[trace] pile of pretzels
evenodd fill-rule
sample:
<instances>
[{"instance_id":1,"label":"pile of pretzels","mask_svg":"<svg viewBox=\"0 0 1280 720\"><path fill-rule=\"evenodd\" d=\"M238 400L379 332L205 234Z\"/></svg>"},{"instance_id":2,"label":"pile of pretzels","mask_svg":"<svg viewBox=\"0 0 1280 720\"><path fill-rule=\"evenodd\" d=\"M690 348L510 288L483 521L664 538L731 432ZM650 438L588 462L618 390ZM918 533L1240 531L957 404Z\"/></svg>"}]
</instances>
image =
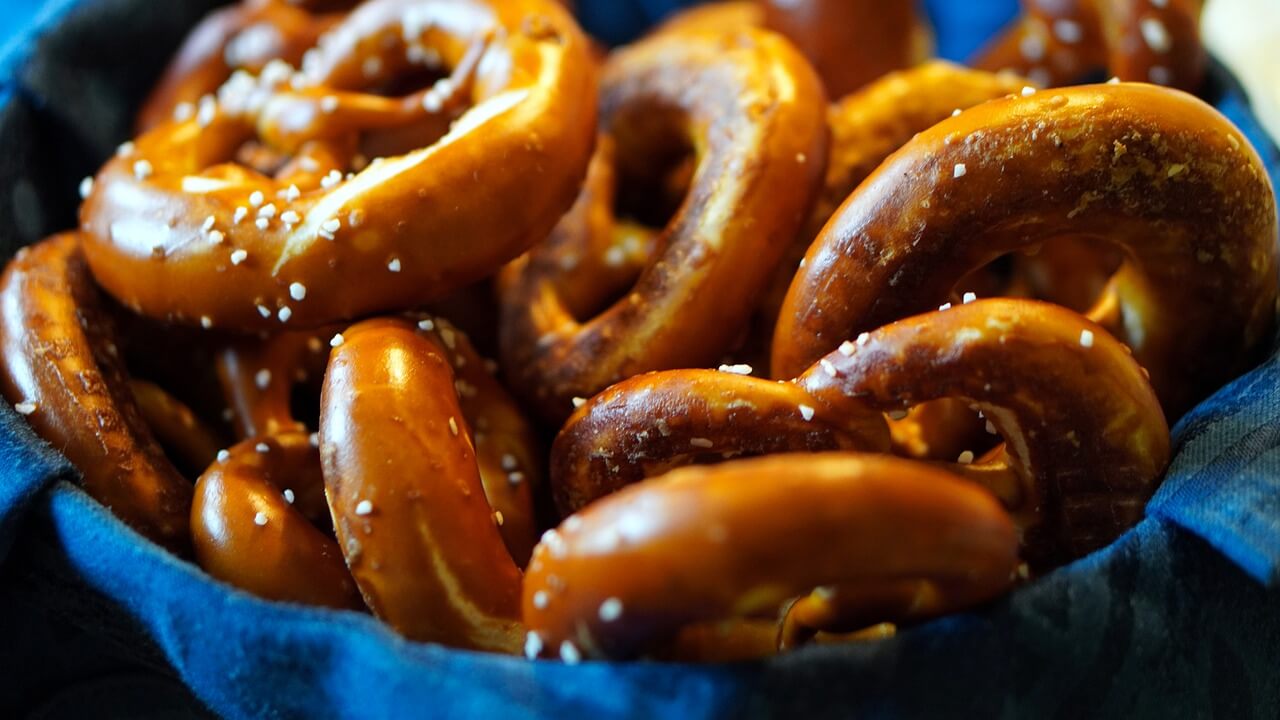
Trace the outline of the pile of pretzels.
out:
<instances>
[{"instance_id":1,"label":"pile of pretzels","mask_svg":"<svg viewBox=\"0 0 1280 720\"><path fill-rule=\"evenodd\" d=\"M12 407L83 472L83 489L135 530L222 581L266 599L368 612L411 640L569 661L647 657L703 661L757 657L814 642L867 641L901 625L979 606L1048 570L1108 544L1140 518L1170 459L1169 423L1261 358L1276 326L1277 200L1258 155L1238 129L1194 95L1203 75L1197 0L1026 0L1024 15L967 67L929 60L930 30L908 1L808 0L716 3L681 13L631 45L607 51L582 33L567 5L549 0L242 0L211 15L194 30L137 115L137 134L82 183L79 228L19 251L0 281L1 390Z\"/></svg>"}]
</instances>

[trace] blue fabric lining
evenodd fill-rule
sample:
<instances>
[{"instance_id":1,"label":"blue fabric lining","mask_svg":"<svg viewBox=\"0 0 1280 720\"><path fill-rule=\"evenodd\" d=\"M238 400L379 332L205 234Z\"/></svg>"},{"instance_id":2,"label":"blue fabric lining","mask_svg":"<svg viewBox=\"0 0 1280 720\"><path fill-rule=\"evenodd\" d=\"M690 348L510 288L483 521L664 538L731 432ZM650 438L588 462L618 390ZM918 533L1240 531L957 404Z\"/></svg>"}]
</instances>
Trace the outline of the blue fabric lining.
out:
<instances>
[{"instance_id":1,"label":"blue fabric lining","mask_svg":"<svg viewBox=\"0 0 1280 720\"><path fill-rule=\"evenodd\" d=\"M11 643L0 659L0 717L38 711L42 716L109 715L115 700L136 715L136 693L153 691L169 717L204 717L210 709L228 717L584 716L974 716L1275 717L1280 704L1280 473L1280 358L1274 357L1194 410L1175 429L1175 461L1144 522L1108 548L1036 581L985 609L908 630L885 642L814 648L764 662L710 667L589 663L576 667L467 653L403 641L367 616L265 602L224 586L138 537L69 482L76 472L8 407L0 408L0 608L0 634ZM0 50L0 256L73 222L76 183L128 133L132 109L186 29L214 0L159 4L141 0L54 0ZM942 56L964 58L1015 12L1015 0L965 3L930 1ZM578 0L585 22L607 40L623 40L679 3L674 0ZM1280 156L1253 120L1238 90L1218 72L1213 98L1265 155L1274 179L1280 174Z\"/></svg>"}]
</instances>

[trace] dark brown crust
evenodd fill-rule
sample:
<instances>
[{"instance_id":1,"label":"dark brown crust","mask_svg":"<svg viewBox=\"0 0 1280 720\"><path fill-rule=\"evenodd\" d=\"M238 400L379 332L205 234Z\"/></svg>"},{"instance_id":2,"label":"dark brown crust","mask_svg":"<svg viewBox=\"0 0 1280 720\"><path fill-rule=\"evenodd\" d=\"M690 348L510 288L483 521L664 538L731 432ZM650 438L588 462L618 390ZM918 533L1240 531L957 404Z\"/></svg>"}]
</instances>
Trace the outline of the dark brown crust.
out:
<instances>
[{"instance_id":1,"label":"dark brown crust","mask_svg":"<svg viewBox=\"0 0 1280 720\"><path fill-rule=\"evenodd\" d=\"M592 398L568 420L553 444L551 466L552 490L559 509L564 516L622 488L702 458L767 455L791 451L863 450L885 452L888 448L888 432L880 414L868 408L839 415L805 418L804 408L815 409L819 402L797 385L709 370L677 370L641 375L616 384Z\"/></svg>"},{"instance_id":2,"label":"dark brown crust","mask_svg":"<svg viewBox=\"0 0 1280 720\"><path fill-rule=\"evenodd\" d=\"M0 387L10 404L34 403L34 410L24 418L38 434L66 456L82 473L85 490L138 532L173 551L186 555L190 547L188 520L193 487L166 458L136 404L114 342L114 330L87 269L75 234L62 234L20 251L0 279L0 344L4 358Z\"/></svg>"},{"instance_id":3,"label":"dark brown crust","mask_svg":"<svg viewBox=\"0 0 1280 720\"><path fill-rule=\"evenodd\" d=\"M1130 259L1113 280L1122 321L1111 327L1147 369L1169 415L1175 417L1251 364L1270 337L1277 291L1276 214L1274 194L1260 159L1236 128L1208 105L1180 92L1147 85L1121 84L1043 91L1031 97L993 101L930 128L897 152L846 201L812 246L788 294L775 335L772 372L790 378L849 337L943 303L962 276L1005 253L1063 236L1094 237L1122 247Z\"/></svg>"},{"instance_id":4,"label":"dark brown crust","mask_svg":"<svg viewBox=\"0 0 1280 720\"><path fill-rule=\"evenodd\" d=\"M833 412L838 415L870 407L887 412L942 398L962 398L983 412L1007 443L984 461L950 468L988 485L990 476L1005 473L1017 479L1016 496L1007 487L993 487L1021 517L1026 557L1038 566L1078 557L1105 544L1138 521L1170 458L1169 430L1157 400L1143 372L1123 346L1101 327L1057 306L1034 301L994 299L982 300L890 324L831 354L796 380L821 404L818 414Z\"/></svg>"}]
</instances>

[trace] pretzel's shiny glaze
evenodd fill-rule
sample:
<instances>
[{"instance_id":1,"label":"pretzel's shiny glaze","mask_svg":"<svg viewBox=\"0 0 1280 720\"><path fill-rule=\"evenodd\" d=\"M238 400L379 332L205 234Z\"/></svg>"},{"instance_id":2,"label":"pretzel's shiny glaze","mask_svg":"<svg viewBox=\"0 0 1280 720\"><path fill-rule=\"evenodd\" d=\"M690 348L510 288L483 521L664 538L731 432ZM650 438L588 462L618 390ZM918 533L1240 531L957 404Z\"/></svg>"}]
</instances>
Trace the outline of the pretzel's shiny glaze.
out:
<instances>
[{"instance_id":1,"label":"pretzel's shiny glaze","mask_svg":"<svg viewBox=\"0 0 1280 720\"><path fill-rule=\"evenodd\" d=\"M284 77L264 77L259 84L241 74L224 86L214 117L162 124L123 149L100 172L80 215L87 231L86 254L99 284L129 307L153 317L239 329L309 327L382 310L403 309L444 296L493 270L545 235L572 202L587 164L595 125L595 75L583 35L564 10L548 0L372 0L347 17L306 73L302 90L283 92ZM392 132L439 115L443 110L425 108L427 91L404 98L389 115L385 105L395 99L354 92L373 82L386 85L408 67L407 57L426 53L420 42L436 47L446 66L462 62L466 48L483 51L471 65L466 93L474 103L436 143L373 164L346 181L339 179L352 163L360 129ZM271 178L229 162L239 147L256 136L260 118L265 135L299 143L297 155ZM308 142L285 131L304 126L324 140ZM412 19L414 45L404 45L405 18ZM336 104L331 117L323 113L331 96Z\"/></svg>"},{"instance_id":2,"label":"pretzel's shiny glaze","mask_svg":"<svg viewBox=\"0 0 1280 720\"><path fill-rule=\"evenodd\" d=\"M594 241L576 225L562 226L544 243L504 270L502 277L503 325L501 335L504 364L518 391L526 392L547 417L559 420L571 412L573 396L587 397L621 379L647 370L713 364L747 322L754 299L804 218L820 181L826 151L825 102L821 85L804 59L781 36L748 28L731 32L659 34L613 54L607 65L601 98L603 131L614 135L620 164L644 165L683 141L691 145L698 162L689 196L657 240L659 251L624 298L589 319L575 318L557 288L567 260L593 246Z\"/></svg>"},{"instance_id":3,"label":"pretzel's shiny glaze","mask_svg":"<svg viewBox=\"0 0 1280 720\"><path fill-rule=\"evenodd\" d=\"M788 598L834 582L873 587L904 579L927 578L957 589L955 609L994 597L1008 588L1017 560L1017 533L1010 518L990 494L943 471L920 463L881 456L830 453L815 455L784 455L679 470L605 498L566 520L539 543L525 579L523 616L530 633L527 649L551 656L632 657L688 624L736 617L769 616Z\"/></svg>"},{"instance_id":4,"label":"pretzel's shiny glaze","mask_svg":"<svg viewBox=\"0 0 1280 720\"><path fill-rule=\"evenodd\" d=\"M38 434L67 457L83 475L83 488L130 526L153 541L184 555L190 547L188 520L193 488L166 457L139 411L113 338L114 330L80 252L78 235L63 233L18 252L0 280L0 389Z\"/></svg>"},{"instance_id":5,"label":"pretzel's shiny glaze","mask_svg":"<svg viewBox=\"0 0 1280 720\"><path fill-rule=\"evenodd\" d=\"M1021 92L1030 81L1012 74L998 74L968 69L945 61L931 61L914 68L891 73L833 104L828 111L831 145L823 189L803 230L795 237L759 303L750 338L742 356L757 367L767 367L770 341L785 295L808 248L840 205L884 160L918 134L959 111L1007 95Z\"/></svg>"},{"instance_id":6,"label":"pretzel's shiny glaze","mask_svg":"<svg viewBox=\"0 0 1280 720\"><path fill-rule=\"evenodd\" d=\"M190 469L192 478L213 461L221 445L218 436L189 407L155 383L134 378L128 384L143 419L170 458L185 471Z\"/></svg>"},{"instance_id":7,"label":"pretzel's shiny glaze","mask_svg":"<svg viewBox=\"0 0 1280 720\"><path fill-rule=\"evenodd\" d=\"M480 355L466 334L457 329L446 318L423 315L417 318L418 329L430 328L429 333L445 351L454 375L453 386L467 427L471 430L476 461L487 501L497 517L501 517L499 528L505 545L518 566L525 567L537 539L532 493L545 487L543 451L536 438L534 429L524 417L514 399L493 374L492 363Z\"/></svg>"},{"instance_id":8,"label":"pretzel's shiny glaze","mask_svg":"<svg viewBox=\"0 0 1280 720\"><path fill-rule=\"evenodd\" d=\"M455 379L443 347L403 320L380 319L361 322L343 333L344 341L332 352L322 394L321 453L328 495L337 534L352 573L369 607L392 627L410 639L440 642L452 646L510 652L520 648L519 603L521 573L503 544L494 513L484 496L470 432L453 388Z\"/></svg>"},{"instance_id":9,"label":"pretzel's shiny glaze","mask_svg":"<svg viewBox=\"0 0 1280 720\"><path fill-rule=\"evenodd\" d=\"M725 372L706 370L676 370L640 375L615 384L590 399L569 418L553 444L551 462L552 491L561 514L569 514L625 486L706 457L718 458L797 451L854 450L887 452L888 434L882 415L868 407L842 414L811 415L819 402L797 385Z\"/></svg>"},{"instance_id":10,"label":"pretzel's shiny glaze","mask_svg":"<svg viewBox=\"0 0 1280 720\"><path fill-rule=\"evenodd\" d=\"M198 480L190 518L196 558L208 574L263 598L338 608L359 608L363 606L337 543L312 523L294 503L301 494L313 495L323 487L318 453L303 433L287 433L250 439L230 448L225 456L212 464Z\"/></svg>"},{"instance_id":11,"label":"pretzel's shiny glaze","mask_svg":"<svg viewBox=\"0 0 1280 720\"><path fill-rule=\"evenodd\" d=\"M1087 237L1116 245L1129 257L1111 281L1112 312L1098 314L1147 370L1171 418L1250 365L1270 336L1277 290L1276 199L1260 159L1236 128L1209 106L1185 93L1149 85L1119 84L1043 91L1031 97L992 101L934 126L897 151L845 202L814 243L787 296L774 337L772 372L777 377L790 377L857 333L942 304L961 277L1003 254L1062 237Z\"/></svg>"},{"instance_id":12,"label":"pretzel's shiny glaze","mask_svg":"<svg viewBox=\"0 0 1280 720\"><path fill-rule=\"evenodd\" d=\"M1124 81L1149 82L1194 91L1202 83L1207 57L1199 36L1199 18L1203 0L1023 0L1023 15L979 54L974 64L993 71L1008 69L1028 76L1043 86L1068 85L1102 69Z\"/></svg>"},{"instance_id":13,"label":"pretzel's shiny glaze","mask_svg":"<svg viewBox=\"0 0 1280 720\"><path fill-rule=\"evenodd\" d=\"M1077 557L1104 545L1141 518L1146 499L1152 494L1170 458L1169 428L1147 377L1125 348L1103 328L1062 307L1030 300L984 299L892 323L827 356L795 381L820 403L818 414L861 412L867 405L886 413L944 397L961 398L983 412L1006 443L972 464L953 464L950 468L989 488L1018 514L1027 560L1038 566Z\"/></svg>"},{"instance_id":14,"label":"pretzel's shiny glaze","mask_svg":"<svg viewBox=\"0 0 1280 720\"><path fill-rule=\"evenodd\" d=\"M202 96L214 93L237 69L257 74L273 59L297 65L307 50L314 47L322 32L337 20L336 15L316 16L296 3L279 0L244 0L238 4L214 10L193 29L140 110L137 122L138 131L144 132L179 115L194 115Z\"/></svg>"}]
</instances>

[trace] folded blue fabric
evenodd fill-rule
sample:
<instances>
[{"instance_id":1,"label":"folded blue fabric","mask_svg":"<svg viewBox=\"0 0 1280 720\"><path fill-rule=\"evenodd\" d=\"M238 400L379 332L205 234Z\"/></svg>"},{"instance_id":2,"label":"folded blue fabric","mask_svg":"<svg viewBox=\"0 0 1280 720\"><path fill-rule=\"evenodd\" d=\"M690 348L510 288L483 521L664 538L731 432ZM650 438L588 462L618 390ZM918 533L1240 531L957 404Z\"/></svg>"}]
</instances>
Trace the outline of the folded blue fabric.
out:
<instances>
[{"instance_id":1,"label":"folded blue fabric","mask_svg":"<svg viewBox=\"0 0 1280 720\"><path fill-rule=\"evenodd\" d=\"M135 535L73 485L74 471L8 408L0 409L0 609L0 678L0 716L76 717L205 716L210 709L228 717L586 716L973 716L1276 717L1280 702L1280 495L1280 357L1275 357L1194 410L1175 428L1176 459L1144 522L1105 550L1052 573L983 610L934 622L879 643L810 649L764 662L712 667L590 663L574 666L481 655L403 641L367 616L265 602L225 587ZM214 0L156 4L143 0L56 0L0 52L0 256L73 222L77 183L129 133L130 113L178 42ZM966 3L930 2L943 55L962 59L1013 13L1013 0ZM604 38L623 40L677 4L671 0L578 0L585 22ZM1280 175L1280 161L1228 79L1216 75L1212 97L1265 154L1274 178Z\"/></svg>"}]
</instances>

